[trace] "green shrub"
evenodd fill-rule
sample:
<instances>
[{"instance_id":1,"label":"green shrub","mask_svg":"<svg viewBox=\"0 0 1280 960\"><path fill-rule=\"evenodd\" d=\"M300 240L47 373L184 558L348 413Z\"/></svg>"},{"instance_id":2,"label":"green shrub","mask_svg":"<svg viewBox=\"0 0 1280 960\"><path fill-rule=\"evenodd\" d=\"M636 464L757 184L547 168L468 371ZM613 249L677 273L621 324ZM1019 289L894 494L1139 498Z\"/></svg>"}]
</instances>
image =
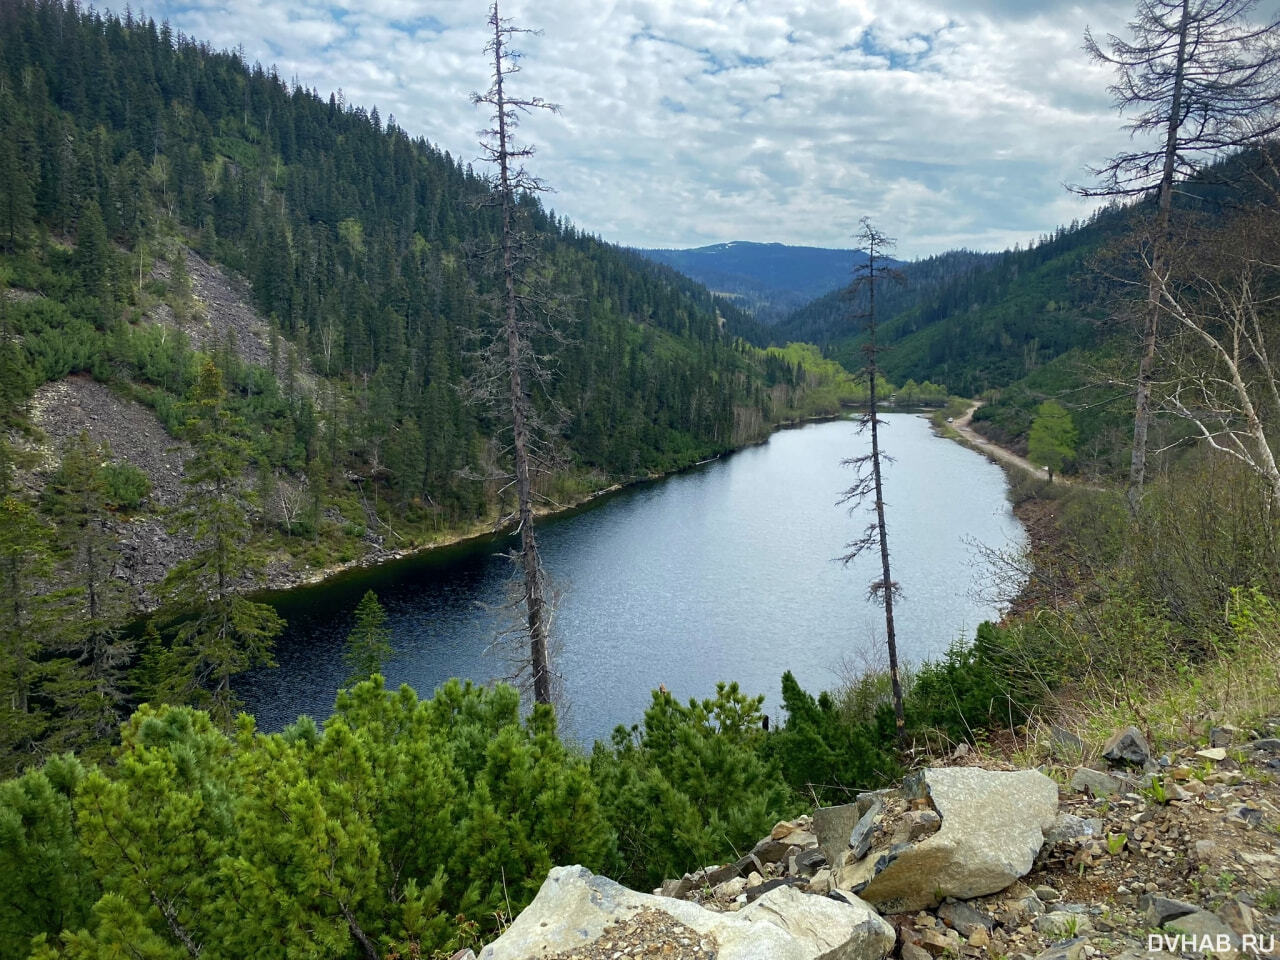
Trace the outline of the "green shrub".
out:
<instances>
[{"instance_id":1,"label":"green shrub","mask_svg":"<svg viewBox=\"0 0 1280 960\"><path fill-rule=\"evenodd\" d=\"M151 482L142 470L128 463L108 463L101 468L107 504L114 509L130 511L138 508L151 491Z\"/></svg>"},{"instance_id":2,"label":"green shrub","mask_svg":"<svg viewBox=\"0 0 1280 960\"><path fill-rule=\"evenodd\" d=\"M770 751L778 760L784 779L793 789L822 803L845 803L857 792L882 786L901 772L894 748L894 724L891 705L882 702L868 721L840 709L834 697L824 692L815 698L802 689L789 670L782 678L783 703L788 715L786 724L769 739Z\"/></svg>"},{"instance_id":3,"label":"green shrub","mask_svg":"<svg viewBox=\"0 0 1280 960\"><path fill-rule=\"evenodd\" d=\"M735 684L718 684L716 698L682 704L665 691L655 691L642 726L616 728L610 745L596 743L590 770L618 839L617 860L611 872L627 883L648 887L702 865L739 856L770 830L774 822L799 807L763 748L770 737L761 730L762 697L746 697Z\"/></svg>"},{"instance_id":4,"label":"green shrub","mask_svg":"<svg viewBox=\"0 0 1280 960\"><path fill-rule=\"evenodd\" d=\"M1043 676L1031 676L1019 669L1024 664L1012 654L1011 633L989 622L981 625L972 644L954 643L940 660L921 664L904 703L908 722L913 731L926 735L939 732L954 742L973 740L978 731L996 728L1006 728L1024 721L1039 699L1038 691L1044 688Z\"/></svg>"}]
</instances>

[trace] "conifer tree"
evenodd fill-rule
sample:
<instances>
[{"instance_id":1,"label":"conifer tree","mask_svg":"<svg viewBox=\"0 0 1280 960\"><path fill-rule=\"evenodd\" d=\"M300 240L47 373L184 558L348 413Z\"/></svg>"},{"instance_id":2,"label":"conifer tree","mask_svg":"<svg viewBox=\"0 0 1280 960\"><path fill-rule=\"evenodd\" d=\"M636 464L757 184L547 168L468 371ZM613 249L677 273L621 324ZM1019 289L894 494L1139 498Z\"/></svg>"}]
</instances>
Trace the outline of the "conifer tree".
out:
<instances>
[{"instance_id":1,"label":"conifer tree","mask_svg":"<svg viewBox=\"0 0 1280 960\"><path fill-rule=\"evenodd\" d=\"M386 626L386 613L373 590L367 590L355 610L355 624L346 641L344 657L349 669L348 686L380 672L383 665L394 653L391 643L390 633Z\"/></svg>"},{"instance_id":2,"label":"conifer tree","mask_svg":"<svg viewBox=\"0 0 1280 960\"><path fill-rule=\"evenodd\" d=\"M518 558L523 584L521 600L529 645L527 670L536 703L551 703L553 678L549 650L552 609L535 533L533 477L538 467L538 447L548 444L529 391L546 383L550 375L544 358L538 355L533 337L554 333L547 321L548 298L538 292L530 271L533 241L523 224L532 195L545 189L541 181L526 171L522 162L533 154L533 147L516 144L515 133L521 115L536 109L557 110L540 98L517 99L507 89L508 79L519 71L519 54L509 46L513 36L527 32L501 17L497 2L492 3L488 20L492 36L485 50L492 58L492 86L484 93L473 94L473 102L492 107L492 124L482 144L486 158L497 170L493 185L500 216L497 261L499 331L488 353L478 387L483 398L503 402L510 430L516 505L516 523L521 542Z\"/></svg>"},{"instance_id":3,"label":"conifer tree","mask_svg":"<svg viewBox=\"0 0 1280 960\"><path fill-rule=\"evenodd\" d=\"M59 525L64 554L61 560L61 581L64 586L63 608L69 615L58 648L72 658L52 695L58 703L63 744L102 742L109 738L122 718L121 707L126 697L124 672L134 647L122 629L130 607L125 584L112 573L121 556L108 522L107 486L103 467L112 458L109 445L96 445L84 430L68 444L59 467L45 488L45 509Z\"/></svg>"},{"instance_id":4,"label":"conifer tree","mask_svg":"<svg viewBox=\"0 0 1280 960\"><path fill-rule=\"evenodd\" d=\"M878 418L880 373L879 356L883 349L877 340L876 298L878 287L887 279L901 280L901 276L882 262L887 253L893 249L894 241L875 228L869 218L863 216L857 237L866 258L856 269L851 291L854 296L865 291L867 310L864 318L867 338L863 350L866 361L863 369L868 385L868 410L860 419L860 431L870 434L871 452L843 461L856 472L855 483L842 494L839 503L850 505L851 512L860 509L870 496L874 518L861 536L846 545L847 552L841 558L846 565L869 549L878 548L882 575L870 585L869 596L881 603L884 612L889 672L898 742L905 740L905 719L897 653L894 601L900 596L900 589L891 574L882 472L883 463L888 460L880 445L879 428L885 423Z\"/></svg>"},{"instance_id":5,"label":"conifer tree","mask_svg":"<svg viewBox=\"0 0 1280 960\"><path fill-rule=\"evenodd\" d=\"M270 606L249 600L236 592L244 577L258 568L261 560L250 545L254 495L245 480L249 451L242 421L229 410L221 373L211 360L205 360L188 407L184 433L195 451L186 464L183 481L187 489L175 519L175 529L193 538L196 553L176 566L164 581L174 620L171 642L160 667L161 694L172 701L206 703L217 722L229 725L238 702L231 688L232 677L255 666L272 665L271 646L285 624Z\"/></svg>"},{"instance_id":6,"label":"conifer tree","mask_svg":"<svg viewBox=\"0 0 1280 960\"><path fill-rule=\"evenodd\" d=\"M11 494L0 495L0 772L13 772L33 753L48 726L48 713L35 697L46 671L44 664L54 626L48 598L41 593L43 583L53 570L52 546L53 532L29 504Z\"/></svg>"}]
</instances>

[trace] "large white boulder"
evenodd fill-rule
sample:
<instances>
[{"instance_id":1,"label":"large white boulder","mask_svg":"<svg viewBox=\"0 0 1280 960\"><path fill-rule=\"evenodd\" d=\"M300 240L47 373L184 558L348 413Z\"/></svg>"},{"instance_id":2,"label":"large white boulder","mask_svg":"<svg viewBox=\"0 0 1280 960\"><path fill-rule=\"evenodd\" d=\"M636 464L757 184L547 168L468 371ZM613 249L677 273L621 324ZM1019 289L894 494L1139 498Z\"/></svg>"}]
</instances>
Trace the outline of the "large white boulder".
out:
<instances>
[{"instance_id":1,"label":"large white boulder","mask_svg":"<svg viewBox=\"0 0 1280 960\"><path fill-rule=\"evenodd\" d=\"M599 939L610 927L609 938L618 939L643 933L646 928L670 926L670 921L682 925L713 949L719 960L880 960L890 952L896 939L891 926L857 897L847 896L847 902L803 893L789 887L773 889L736 913L716 913L693 903L636 892L578 866L553 868L533 902L519 915L503 935L480 951L479 960L537 960L585 947ZM655 914L670 919L664 924L653 924Z\"/></svg>"},{"instance_id":2,"label":"large white boulder","mask_svg":"<svg viewBox=\"0 0 1280 960\"><path fill-rule=\"evenodd\" d=\"M920 842L884 851L873 850L859 867L865 867L862 876L868 878L857 894L886 914L931 908L946 896L967 899L1001 891L1029 871L1059 810L1057 783L1038 771L999 772L973 768L932 768L924 771L922 787L941 819L941 829Z\"/></svg>"}]
</instances>

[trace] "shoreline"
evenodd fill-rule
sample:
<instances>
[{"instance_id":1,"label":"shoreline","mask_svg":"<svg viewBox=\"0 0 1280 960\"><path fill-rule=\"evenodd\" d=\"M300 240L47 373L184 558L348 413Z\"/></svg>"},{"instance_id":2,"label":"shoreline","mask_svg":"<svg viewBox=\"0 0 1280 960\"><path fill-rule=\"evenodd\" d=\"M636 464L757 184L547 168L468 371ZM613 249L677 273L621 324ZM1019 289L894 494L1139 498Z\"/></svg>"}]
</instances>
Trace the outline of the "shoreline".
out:
<instances>
[{"instance_id":1,"label":"shoreline","mask_svg":"<svg viewBox=\"0 0 1280 960\"><path fill-rule=\"evenodd\" d=\"M469 546L490 539L498 539L514 531L514 521L502 525L478 524L467 530L451 534L429 543L393 549L378 549L360 557L319 568L298 572L287 568L264 576L261 582L246 591L247 595L260 598L286 593L297 588L312 587L351 574L373 570L382 566L428 555L434 552ZM829 422L853 419L848 412L780 421L771 427L765 436L739 445L708 458L666 471L635 476L595 490L572 502L552 507L544 505L535 508L534 514L537 519L568 517L579 511L593 508L600 501L637 486L666 479L767 443L776 432ZM903 409L892 412L920 412Z\"/></svg>"}]
</instances>

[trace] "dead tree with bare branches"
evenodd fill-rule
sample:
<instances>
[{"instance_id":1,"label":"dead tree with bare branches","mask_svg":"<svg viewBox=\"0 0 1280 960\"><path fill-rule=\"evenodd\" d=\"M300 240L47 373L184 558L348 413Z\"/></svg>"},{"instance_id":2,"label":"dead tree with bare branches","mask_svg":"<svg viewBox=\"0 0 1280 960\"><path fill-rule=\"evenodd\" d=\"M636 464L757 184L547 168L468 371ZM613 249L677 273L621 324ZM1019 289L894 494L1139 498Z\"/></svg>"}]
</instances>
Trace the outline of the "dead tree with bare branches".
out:
<instances>
[{"instance_id":1,"label":"dead tree with bare branches","mask_svg":"<svg viewBox=\"0 0 1280 960\"><path fill-rule=\"evenodd\" d=\"M491 108L491 126L481 133L484 159L495 167L490 203L499 209L500 219L496 248L491 252L497 288L490 312L495 327L480 354L476 375L471 379L472 397L500 411L509 431L511 472L506 481L515 491L515 512L503 521L514 521L520 540L519 552L513 555L521 574L522 631L527 634L528 654L515 678L529 684L537 703L552 703L553 679L549 651L553 604L534 529L535 475L551 466L555 432L547 427L533 399L533 390L546 387L551 377L551 357L538 353L538 343L557 342L557 331L550 318L554 303L532 272L538 240L527 226L527 210L536 194L548 188L524 168L524 161L534 154L532 146L519 144L514 136L521 117L537 110L557 111L557 107L539 98L512 97L507 84L519 70L520 54L509 45L516 35L530 32L501 17L496 0L490 8L488 21L492 36L485 48L492 61L491 85L486 92L473 94L473 103Z\"/></svg>"},{"instance_id":2,"label":"dead tree with bare branches","mask_svg":"<svg viewBox=\"0 0 1280 960\"><path fill-rule=\"evenodd\" d=\"M1138 0L1134 19L1128 24L1132 40L1110 35L1103 46L1086 30L1084 47L1093 60L1115 67L1119 78L1110 90L1119 111L1131 117L1127 125L1135 144L1095 170L1096 184L1074 188L1084 196L1131 197L1156 194L1156 210L1147 243L1149 267L1137 382L1128 497L1131 512L1136 514L1145 482L1152 382L1161 313L1159 277L1164 267L1175 183L1199 172L1205 165L1236 149L1275 135L1280 126L1277 98L1280 94L1280 48L1277 44L1279 21L1260 26L1246 20L1258 0Z\"/></svg>"},{"instance_id":3,"label":"dead tree with bare branches","mask_svg":"<svg viewBox=\"0 0 1280 960\"><path fill-rule=\"evenodd\" d=\"M1159 406L1193 426L1194 435L1215 450L1243 464L1266 483L1272 508L1280 510L1280 468L1274 443L1274 427L1280 420L1280 235L1275 207L1242 214L1220 230L1198 236L1176 260L1155 274L1159 308L1173 333L1161 342L1161 365L1168 377L1155 382L1153 395Z\"/></svg>"},{"instance_id":4,"label":"dead tree with bare branches","mask_svg":"<svg viewBox=\"0 0 1280 960\"><path fill-rule=\"evenodd\" d=\"M865 292L868 311L857 319L865 321L866 341L862 349L866 360L863 370L869 385L868 409L859 419L859 433L870 433L870 453L844 460L842 464L855 470L855 482L841 494L839 504L848 505L851 514L859 510L871 499L874 517L860 537L846 544L846 553L839 558L846 566L868 550L878 547L881 563L881 577L870 584L868 595L881 603L884 611L887 650L897 738L900 743L905 739L905 719L898 661L893 602L901 595L899 585L892 580L883 488L882 465L892 460L881 449L878 386L880 345L877 339L876 295L878 286L887 280L902 282L902 274L882 263L895 242L875 228L868 217L863 217L857 239L867 259L855 268L850 294L855 297Z\"/></svg>"}]
</instances>

